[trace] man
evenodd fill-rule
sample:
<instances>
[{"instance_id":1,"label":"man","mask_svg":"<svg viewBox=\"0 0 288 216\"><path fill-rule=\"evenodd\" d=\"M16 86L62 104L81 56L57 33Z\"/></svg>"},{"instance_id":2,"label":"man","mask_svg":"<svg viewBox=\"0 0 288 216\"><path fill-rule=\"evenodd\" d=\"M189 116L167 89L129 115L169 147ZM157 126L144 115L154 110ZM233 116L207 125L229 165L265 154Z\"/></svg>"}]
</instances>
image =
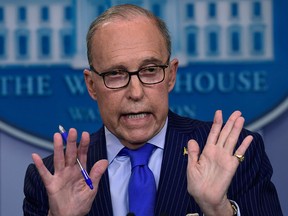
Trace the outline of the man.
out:
<instances>
[{"instance_id":1,"label":"man","mask_svg":"<svg viewBox=\"0 0 288 216\"><path fill-rule=\"evenodd\" d=\"M128 189L128 184L131 173L130 158L121 154L123 148L136 151L150 144L155 146L149 161L149 167L153 172L157 189L156 200L152 207L155 215L184 215L191 213L210 215L282 215L275 187L271 182L272 168L265 152L261 136L243 129L244 119L239 111L234 112L222 128L222 111L216 111L213 124L181 117L168 110L168 94L174 87L178 65L178 59L170 60L171 48L170 38L165 24L144 9L131 5L120 5L111 8L93 22L87 35L87 51L90 68L84 71L85 80L89 94L98 104L104 127L91 136L86 132L82 133L80 144L76 147L77 133L75 129L70 129L65 154L63 150L63 142L60 133L54 134L54 155L43 160L36 154L32 155L35 165L30 165L26 173L24 190L25 196L23 207L25 215L117 215L123 216L130 212ZM76 162L77 157L86 166L94 187L92 191L84 182ZM187 147L188 154L184 154Z\"/></svg>"}]
</instances>

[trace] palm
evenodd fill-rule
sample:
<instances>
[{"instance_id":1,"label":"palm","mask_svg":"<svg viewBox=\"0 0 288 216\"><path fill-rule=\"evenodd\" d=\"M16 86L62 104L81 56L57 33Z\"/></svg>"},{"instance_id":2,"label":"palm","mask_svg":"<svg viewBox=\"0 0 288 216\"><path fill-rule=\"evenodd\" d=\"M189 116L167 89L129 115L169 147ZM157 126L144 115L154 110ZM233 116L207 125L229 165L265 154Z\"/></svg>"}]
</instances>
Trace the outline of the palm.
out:
<instances>
[{"instance_id":1,"label":"palm","mask_svg":"<svg viewBox=\"0 0 288 216\"><path fill-rule=\"evenodd\" d=\"M71 129L68 136L66 152L64 155L61 135L57 133L54 137L54 167L55 171L53 176L45 166L39 155L35 154L32 155L35 164L47 191L49 202L49 215L55 215L59 216L63 215L67 215L71 216L76 215L84 215L88 213L90 209L95 196L96 196L99 182L101 177L108 165L107 160L101 160L95 163L92 168L90 177L95 188L92 191L86 183L81 174L79 166L76 162L76 158L78 157L82 164L86 164L87 154L89 143L89 134L83 132L78 150L76 146L77 134L76 129Z\"/></svg>"},{"instance_id":2,"label":"palm","mask_svg":"<svg viewBox=\"0 0 288 216\"><path fill-rule=\"evenodd\" d=\"M96 194L95 190L91 191L87 186L80 173L79 167L74 166L72 167L67 167L63 170L54 174L51 183L46 186L47 191L49 199L49 205L55 208L67 213L67 215L72 215L76 212L80 213L80 215L85 213L89 208L90 210L91 201L89 202L88 200L93 200L93 198ZM75 211L76 208L79 211ZM88 204L87 206L84 204Z\"/></svg>"},{"instance_id":3,"label":"palm","mask_svg":"<svg viewBox=\"0 0 288 216\"><path fill-rule=\"evenodd\" d=\"M188 144L188 164L187 171L188 191L195 199L202 209L209 207L215 207L220 206L227 201L226 193L238 166L239 162L236 157L233 156L234 149L238 140L238 138L244 124L244 120L240 112L235 112L231 115L226 124L222 130L222 114L218 111L215 115L214 121L205 146L201 155L199 157L199 148L198 143L194 140L190 140ZM239 154L243 155L253 139L250 135L244 139L242 143L236 151Z\"/></svg>"},{"instance_id":4,"label":"palm","mask_svg":"<svg viewBox=\"0 0 288 216\"><path fill-rule=\"evenodd\" d=\"M192 194L197 197L205 197L205 200L210 203L215 204L219 203L219 199L224 198L232 178L238 165L238 161L235 161L235 158L225 152L222 152L221 157L217 156L219 150L217 146L211 146L210 148L206 148L201 155L197 164L189 164L187 170L188 180L188 191ZM219 195L217 196L210 196L213 195Z\"/></svg>"}]
</instances>

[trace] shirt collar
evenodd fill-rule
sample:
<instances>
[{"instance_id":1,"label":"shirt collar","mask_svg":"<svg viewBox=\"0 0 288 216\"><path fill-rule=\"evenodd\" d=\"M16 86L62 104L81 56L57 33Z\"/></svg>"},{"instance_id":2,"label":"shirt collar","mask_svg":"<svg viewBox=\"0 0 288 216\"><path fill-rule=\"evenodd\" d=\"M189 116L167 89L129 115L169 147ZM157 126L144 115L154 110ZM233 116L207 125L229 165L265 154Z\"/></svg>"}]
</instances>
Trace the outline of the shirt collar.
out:
<instances>
[{"instance_id":1,"label":"shirt collar","mask_svg":"<svg viewBox=\"0 0 288 216\"><path fill-rule=\"evenodd\" d=\"M111 163L123 147L123 146L117 137L113 134L105 127L104 126L105 132L106 143L107 149L107 155L109 164ZM166 132L167 130L168 118L167 116L165 123L163 127L158 134L157 134L149 140L148 139L148 143L152 144L159 148L163 150L164 148Z\"/></svg>"}]
</instances>

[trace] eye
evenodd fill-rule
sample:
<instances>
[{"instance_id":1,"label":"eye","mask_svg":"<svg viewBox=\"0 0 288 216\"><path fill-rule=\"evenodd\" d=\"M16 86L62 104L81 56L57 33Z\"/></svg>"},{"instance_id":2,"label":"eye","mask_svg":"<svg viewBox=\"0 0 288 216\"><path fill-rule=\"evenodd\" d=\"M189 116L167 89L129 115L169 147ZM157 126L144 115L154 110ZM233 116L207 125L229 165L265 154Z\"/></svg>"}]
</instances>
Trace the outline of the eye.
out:
<instances>
[{"instance_id":1,"label":"eye","mask_svg":"<svg viewBox=\"0 0 288 216\"><path fill-rule=\"evenodd\" d=\"M124 70L114 70L112 71L107 72L106 71L105 76L109 77L113 78L111 77L115 78L119 77L123 77L127 76L127 72Z\"/></svg>"},{"instance_id":2,"label":"eye","mask_svg":"<svg viewBox=\"0 0 288 216\"><path fill-rule=\"evenodd\" d=\"M150 73L154 73L157 72L158 67L156 66L148 66L150 67L146 67L141 70L141 73L148 73L146 74Z\"/></svg>"}]
</instances>

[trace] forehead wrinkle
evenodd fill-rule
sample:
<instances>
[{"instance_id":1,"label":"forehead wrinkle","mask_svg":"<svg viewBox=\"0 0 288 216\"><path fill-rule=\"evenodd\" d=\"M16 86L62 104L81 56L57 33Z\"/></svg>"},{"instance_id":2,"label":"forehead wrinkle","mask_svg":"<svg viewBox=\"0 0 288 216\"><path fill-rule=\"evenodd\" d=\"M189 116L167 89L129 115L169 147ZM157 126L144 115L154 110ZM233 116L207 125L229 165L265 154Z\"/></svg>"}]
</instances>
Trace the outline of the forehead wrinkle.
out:
<instances>
[{"instance_id":1,"label":"forehead wrinkle","mask_svg":"<svg viewBox=\"0 0 288 216\"><path fill-rule=\"evenodd\" d=\"M98 34L94 35L93 45L95 46L95 53L100 51L99 55L93 54L92 60L96 64L94 65L99 67L98 70L105 70L119 68L129 68L129 70L135 70L147 63L163 64L167 62L162 58L169 58L165 56L167 53L166 51L165 42L161 36L155 38L154 35L152 41L148 39L150 36L140 34L144 41L142 40L137 41L131 36L133 41L115 39L115 37L107 44L99 44L99 38L97 40L96 37L103 38L108 32L110 35L110 27L115 28L115 22L108 22L104 24L98 30ZM141 19L121 23L125 28L130 26L130 24L133 29L135 26L135 21L140 23L139 24L145 23L146 28L147 26L145 20ZM154 28L154 26L149 26L149 28ZM157 49L153 49L157 47Z\"/></svg>"}]
</instances>

